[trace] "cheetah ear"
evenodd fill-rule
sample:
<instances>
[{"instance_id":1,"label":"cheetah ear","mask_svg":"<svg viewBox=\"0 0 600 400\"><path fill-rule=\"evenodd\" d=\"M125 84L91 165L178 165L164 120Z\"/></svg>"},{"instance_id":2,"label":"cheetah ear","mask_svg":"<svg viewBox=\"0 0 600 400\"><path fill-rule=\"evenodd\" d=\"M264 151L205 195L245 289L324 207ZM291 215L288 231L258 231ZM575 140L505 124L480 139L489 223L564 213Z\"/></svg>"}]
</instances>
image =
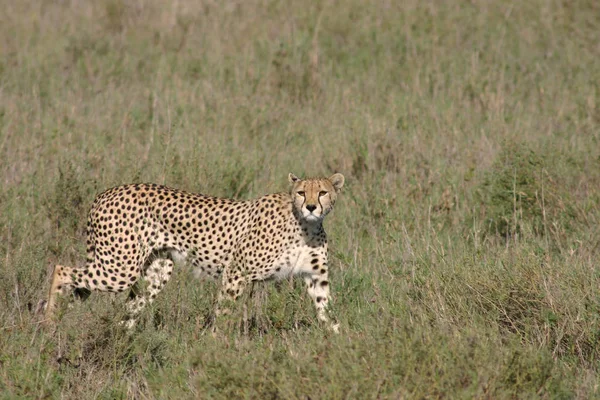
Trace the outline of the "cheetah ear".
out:
<instances>
[{"instance_id":1,"label":"cheetah ear","mask_svg":"<svg viewBox=\"0 0 600 400\"><path fill-rule=\"evenodd\" d=\"M339 173L337 173L328 178L334 187L337 193L340 191L344 184L345 179L343 175Z\"/></svg>"},{"instance_id":2,"label":"cheetah ear","mask_svg":"<svg viewBox=\"0 0 600 400\"><path fill-rule=\"evenodd\" d=\"M300 181L300 178L299 178L295 175L289 172L288 179L291 184L297 183L296 182Z\"/></svg>"}]
</instances>

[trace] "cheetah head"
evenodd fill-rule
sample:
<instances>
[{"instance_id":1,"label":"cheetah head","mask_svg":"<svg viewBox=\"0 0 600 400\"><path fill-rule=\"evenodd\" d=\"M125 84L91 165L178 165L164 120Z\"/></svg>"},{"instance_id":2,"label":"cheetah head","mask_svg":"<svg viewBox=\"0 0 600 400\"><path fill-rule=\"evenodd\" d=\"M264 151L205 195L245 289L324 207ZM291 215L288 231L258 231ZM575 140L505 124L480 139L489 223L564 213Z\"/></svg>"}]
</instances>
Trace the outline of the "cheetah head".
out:
<instances>
[{"instance_id":1,"label":"cheetah head","mask_svg":"<svg viewBox=\"0 0 600 400\"><path fill-rule=\"evenodd\" d=\"M344 175L337 173L328 178L321 178L301 179L290 173L289 178L291 185L291 194L295 210L307 221L312 222L321 220L332 210L338 194L344 184Z\"/></svg>"}]
</instances>

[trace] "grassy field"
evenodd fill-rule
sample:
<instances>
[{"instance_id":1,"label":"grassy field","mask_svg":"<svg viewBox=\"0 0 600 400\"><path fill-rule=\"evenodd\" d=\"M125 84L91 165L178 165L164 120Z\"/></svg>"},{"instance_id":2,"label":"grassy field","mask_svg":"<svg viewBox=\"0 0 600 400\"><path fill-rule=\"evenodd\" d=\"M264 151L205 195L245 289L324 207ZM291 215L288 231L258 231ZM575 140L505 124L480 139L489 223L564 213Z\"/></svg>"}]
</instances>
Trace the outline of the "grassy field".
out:
<instances>
[{"instance_id":1,"label":"grassy field","mask_svg":"<svg viewBox=\"0 0 600 400\"><path fill-rule=\"evenodd\" d=\"M0 0L0 273L0 398L89 398L212 398L216 399L581 398L600 397L600 45L600 6L594 0L468 1L239 1L207 2L143 0ZM53 264L84 265L85 216L96 192L128 182L156 182L191 191L243 199L286 189L289 171L301 176L343 173L347 180L336 209L326 222L330 240L331 283L342 334L330 335L318 322L302 282L259 285L249 303L249 332L234 324L216 339L202 329L218 286L195 279L183 264L131 336L117 324L123 314L123 296L95 295L63 312L57 330L44 329L35 308L46 296Z\"/></svg>"}]
</instances>

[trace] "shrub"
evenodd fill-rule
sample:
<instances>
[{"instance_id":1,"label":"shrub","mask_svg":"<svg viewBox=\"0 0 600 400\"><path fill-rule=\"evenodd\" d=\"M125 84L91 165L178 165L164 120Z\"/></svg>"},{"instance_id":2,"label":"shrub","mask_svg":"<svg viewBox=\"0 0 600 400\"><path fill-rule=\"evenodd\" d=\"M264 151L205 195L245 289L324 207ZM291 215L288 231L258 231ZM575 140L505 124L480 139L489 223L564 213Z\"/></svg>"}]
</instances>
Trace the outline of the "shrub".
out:
<instances>
[{"instance_id":1,"label":"shrub","mask_svg":"<svg viewBox=\"0 0 600 400\"><path fill-rule=\"evenodd\" d=\"M480 208L485 224L485 232L508 238L529 231L536 235L547 236L551 233L557 234L572 229L576 213L565 183L560 181L558 166L559 157L553 157L549 154L536 152L524 143L505 142L499 155L491 167L485 174L477 193L480 201Z\"/></svg>"}]
</instances>

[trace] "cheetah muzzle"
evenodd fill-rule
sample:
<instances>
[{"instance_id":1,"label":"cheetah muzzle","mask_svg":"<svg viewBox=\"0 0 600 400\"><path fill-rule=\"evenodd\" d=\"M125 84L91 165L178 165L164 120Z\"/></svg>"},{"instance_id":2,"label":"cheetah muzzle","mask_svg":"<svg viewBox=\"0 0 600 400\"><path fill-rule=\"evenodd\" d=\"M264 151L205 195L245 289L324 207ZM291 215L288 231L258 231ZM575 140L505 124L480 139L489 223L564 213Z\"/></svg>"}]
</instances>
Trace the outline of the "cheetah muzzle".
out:
<instances>
[{"instance_id":1,"label":"cheetah muzzle","mask_svg":"<svg viewBox=\"0 0 600 400\"><path fill-rule=\"evenodd\" d=\"M226 299L235 300L241 295L248 283L270 279L280 279L299 275L304 278L308 292L315 305L318 319L336 333L339 325L331 321L327 311L330 295L327 239L322 223L326 215L333 209L337 196L344 184L344 176L337 173L328 178L301 179L289 173L290 191L267 195L253 200L241 201L190 193L154 184L133 184L116 187L103 192L95 200L87 218L87 260L84 268L55 265L46 310L47 320L52 320L57 305L57 296L86 291L121 292L131 288L127 303L128 317L126 324L131 327L144 306L153 301L169 280L176 260L183 259L193 266L194 274L221 280L222 286L218 294L215 315L220 313L219 305ZM144 285L140 283L142 276L146 281Z\"/></svg>"}]
</instances>

